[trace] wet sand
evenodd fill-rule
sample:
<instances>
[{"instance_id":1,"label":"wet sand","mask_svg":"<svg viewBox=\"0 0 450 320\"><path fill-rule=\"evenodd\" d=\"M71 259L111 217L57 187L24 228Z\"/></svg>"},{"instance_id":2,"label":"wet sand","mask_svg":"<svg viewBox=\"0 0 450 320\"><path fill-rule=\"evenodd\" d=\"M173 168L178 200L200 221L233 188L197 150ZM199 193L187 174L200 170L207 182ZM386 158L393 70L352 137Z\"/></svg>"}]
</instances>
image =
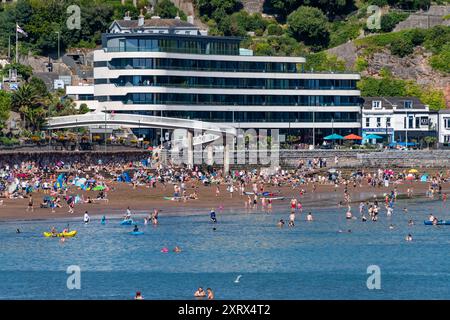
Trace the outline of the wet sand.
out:
<instances>
[{"instance_id":1,"label":"wet sand","mask_svg":"<svg viewBox=\"0 0 450 320\"><path fill-rule=\"evenodd\" d=\"M101 215L110 217L123 215L128 206L133 211L150 213L155 209L160 209L160 216L168 215L193 214L208 214L211 207L220 212L219 208L223 206L223 213L239 210L244 211L247 196L240 196L238 192L234 192L232 199L224 184L220 186L220 195L216 197L216 185L206 187L200 184L186 183L187 194L193 193L196 186L199 199L195 200L180 201L164 200L164 197L171 197L173 193L173 184L167 184L165 189L161 184L157 184L157 188L149 188L145 186L137 186L135 190L130 184L110 182L107 185L115 189L108 192L109 202L101 201L94 204L76 204L73 214L68 213L68 206L64 203L62 208L56 208L53 214L49 208L39 208L44 194L40 192L33 192L34 206L34 212L27 212L28 199L2 199L4 204L0 206L0 221L15 220L36 220L58 218L77 218L82 219L84 212L88 211L92 218ZM317 185L316 192L312 191L312 184L307 184L294 189L290 186L279 187L266 185L265 190L286 197L284 200L273 200L273 210L284 210L289 211L291 197L296 198L303 203L304 212L309 208L328 207L337 207L339 202L343 200L344 186L339 186L335 193L333 185ZM355 214L359 202L365 200L373 200L375 195L381 200L384 193L388 193L395 188L392 183L389 187L371 187L364 183L362 187L348 186ZM407 189L413 187L415 196L424 196L429 184L415 181L396 184L399 197L406 196ZM67 194L95 198L98 193L97 191L81 191L72 186ZM450 183L442 184L443 193L450 193ZM307 192L301 197L299 193L302 188ZM258 202L258 211L262 211Z\"/></svg>"}]
</instances>

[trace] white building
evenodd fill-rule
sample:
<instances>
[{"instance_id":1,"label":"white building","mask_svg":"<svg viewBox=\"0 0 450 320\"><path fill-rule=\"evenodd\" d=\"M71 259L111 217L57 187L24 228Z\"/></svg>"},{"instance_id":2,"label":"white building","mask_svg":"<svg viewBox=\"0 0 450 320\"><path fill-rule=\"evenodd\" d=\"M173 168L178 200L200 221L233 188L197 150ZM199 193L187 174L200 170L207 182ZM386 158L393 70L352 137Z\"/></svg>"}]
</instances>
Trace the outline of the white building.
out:
<instances>
[{"instance_id":1,"label":"white building","mask_svg":"<svg viewBox=\"0 0 450 320\"><path fill-rule=\"evenodd\" d=\"M362 135L363 139L370 134L375 134L383 137L384 141L390 143L399 142L403 143L407 142L410 143L414 142L419 143L426 136L432 136L437 137L438 127L438 113L434 111L430 111L428 106L423 104L418 98L412 97L365 97L362 108Z\"/></svg>"},{"instance_id":2,"label":"white building","mask_svg":"<svg viewBox=\"0 0 450 320\"><path fill-rule=\"evenodd\" d=\"M444 110L440 110L439 113L439 136L438 141L440 146L445 147L450 147L450 109L446 109Z\"/></svg>"},{"instance_id":3,"label":"white building","mask_svg":"<svg viewBox=\"0 0 450 320\"><path fill-rule=\"evenodd\" d=\"M221 123L245 129L280 128L280 134L298 135L303 143L320 143L323 137L333 132L343 135L360 132L361 122L360 92L355 85L361 75L353 73L310 73L304 71L305 57L252 56L250 51L240 49L241 38L209 36L193 24L177 19L162 19L155 17L147 20L141 15L138 20L132 20L127 16L122 20L112 22L110 32L102 35L103 49L94 51L94 87L90 88L67 88L67 93L77 99L77 103L86 103L92 110L166 117L190 119ZM79 102L79 97L87 98Z\"/></svg>"}]
</instances>

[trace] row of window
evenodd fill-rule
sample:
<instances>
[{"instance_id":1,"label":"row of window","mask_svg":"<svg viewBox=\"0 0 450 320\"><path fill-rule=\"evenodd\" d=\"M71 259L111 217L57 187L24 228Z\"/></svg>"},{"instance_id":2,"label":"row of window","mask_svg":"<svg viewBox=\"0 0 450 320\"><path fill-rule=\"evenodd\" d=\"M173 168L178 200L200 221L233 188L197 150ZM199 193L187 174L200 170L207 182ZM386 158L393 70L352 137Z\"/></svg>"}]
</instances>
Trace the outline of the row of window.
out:
<instances>
[{"instance_id":1,"label":"row of window","mask_svg":"<svg viewBox=\"0 0 450 320\"><path fill-rule=\"evenodd\" d=\"M359 105L359 98L354 96L287 96L265 95L246 95L192 94L170 93L132 93L125 96L100 96L96 98L101 102L110 101L121 101L126 104L176 104L199 105L259 105L302 106L355 106Z\"/></svg>"},{"instance_id":2,"label":"row of window","mask_svg":"<svg viewBox=\"0 0 450 320\"><path fill-rule=\"evenodd\" d=\"M382 101L380 100L373 100L372 103L372 108L375 109L382 109ZM409 100L404 100L406 101L402 101L403 105L403 108L408 109L412 109L413 107L413 101Z\"/></svg>"},{"instance_id":3,"label":"row of window","mask_svg":"<svg viewBox=\"0 0 450 320\"><path fill-rule=\"evenodd\" d=\"M145 115L190 119L194 119L202 121L215 122L324 122L328 123L333 122L359 122L359 114L356 112L315 112L314 114L311 112L256 112L206 111L146 111Z\"/></svg>"},{"instance_id":4,"label":"row of window","mask_svg":"<svg viewBox=\"0 0 450 320\"><path fill-rule=\"evenodd\" d=\"M423 126L427 126L431 123L428 117L419 117L407 116L409 117L404 117L403 126L406 129L422 128ZM374 118L366 117L365 120L365 127L368 128L372 127L371 123L373 118L374 120L375 118L375 127L378 128L391 127L391 117L386 117L384 123L382 123L382 119L383 118L379 117Z\"/></svg>"},{"instance_id":5,"label":"row of window","mask_svg":"<svg viewBox=\"0 0 450 320\"><path fill-rule=\"evenodd\" d=\"M273 72L294 73L298 71L295 63L273 62L234 61L204 60L183 59L161 58L113 58L110 62L102 61L98 61L94 63L94 67L107 67L110 69L152 69L178 70L201 71L217 71L240 72Z\"/></svg>"},{"instance_id":6,"label":"row of window","mask_svg":"<svg viewBox=\"0 0 450 320\"><path fill-rule=\"evenodd\" d=\"M232 88L255 89L339 89L356 90L356 80L342 80L322 79L318 80L310 79L275 79L253 78L225 78L203 77L164 76L122 76L116 79L96 79L94 84L106 84L111 83L120 86L152 86L175 87L185 87L189 88L193 87L206 88Z\"/></svg>"},{"instance_id":7,"label":"row of window","mask_svg":"<svg viewBox=\"0 0 450 320\"><path fill-rule=\"evenodd\" d=\"M178 53L201 54L208 54L235 55L239 55L239 41L222 41L215 39L196 37L179 37L175 38L162 35L158 36L154 35L150 35L147 37L140 37L134 38L130 37L124 38L112 38L107 40L107 50L110 52L169 52Z\"/></svg>"}]
</instances>

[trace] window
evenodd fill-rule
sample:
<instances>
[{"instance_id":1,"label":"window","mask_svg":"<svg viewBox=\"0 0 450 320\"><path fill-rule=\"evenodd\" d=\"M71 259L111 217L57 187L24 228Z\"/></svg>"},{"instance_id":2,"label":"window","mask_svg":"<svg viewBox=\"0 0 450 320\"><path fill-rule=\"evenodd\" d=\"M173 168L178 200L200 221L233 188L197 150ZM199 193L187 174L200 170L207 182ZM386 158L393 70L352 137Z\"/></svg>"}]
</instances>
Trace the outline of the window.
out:
<instances>
[{"instance_id":1,"label":"window","mask_svg":"<svg viewBox=\"0 0 450 320\"><path fill-rule=\"evenodd\" d=\"M408 126L409 128L413 128L413 122L414 118L413 116L409 116L408 119Z\"/></svg>"},{"instance_id":2,"label":"window","mask_svg":"<svg viewBox=\"0 0 450 320\"><path fill-rule=\"evenodd\" d=\"M415 120L415 126L416 128L420 128L420 117L416 117Z\"/></svg>"},{"instance_id":3,"label":"window","mask_svg":"<svg viewBox=\"0 0 450 320\"><path fill-rule=\"evenodd\" d=\"M446 129L450 129L450 118L444 118L444 126Z\"/></svg>"},{"instance_id":4,"label":"window","mask_svg":"<svg viewBox=\"0 0 450 320\"><path fill-rule=\"evenodd\" d=\"M386 127L391 127L391 119L392 118L388 117L386 119Z\"/></svg>"},{"instance_id":5,"label":"window","mask_svg":"<svg viewBox=\"0 0 450 320\"><path fill-rule=\"evenodd\" d=\"M368 117L366 117L366 127L370 127L370 118Z\"/></svg>"},{"instance_id":6,"label":"window","mask_svg":"<svg viewBox=\"0 0 450 320\"><path fill-rule=\"evenodd\" d=\"M413 106L413 102L411 100L408 100L404 101L404 108L407 109L411 109Z\"/></svg>"},{"instance_id":7,"label":"window","mask_svg":"<svg viewBox=\"0 0 450 320\"><path fill-rule=\"evenodd\" d=\"M381 127L381 118L379 117L376 118L377 128Z\"/></svg>"},{"instance_id":8,"label":"window","mask_svg":"<svg viewBox=\"0 0 450 320\"><path fill-rule=\"evenodd\" d=\"M382 102L378 100L374 100L373 102L372 100L372 108L375 109L381 109L382 105Z\"/></svg>"},{"instance_id":9,"label":"window","mask_svg":"<svg viewBox=\"0 0 450 320\"><path fill-rule=\"evenodd\" d=\"M450 135L444 135L444 143L450 143Z\"/></svg>"}]
</instances>

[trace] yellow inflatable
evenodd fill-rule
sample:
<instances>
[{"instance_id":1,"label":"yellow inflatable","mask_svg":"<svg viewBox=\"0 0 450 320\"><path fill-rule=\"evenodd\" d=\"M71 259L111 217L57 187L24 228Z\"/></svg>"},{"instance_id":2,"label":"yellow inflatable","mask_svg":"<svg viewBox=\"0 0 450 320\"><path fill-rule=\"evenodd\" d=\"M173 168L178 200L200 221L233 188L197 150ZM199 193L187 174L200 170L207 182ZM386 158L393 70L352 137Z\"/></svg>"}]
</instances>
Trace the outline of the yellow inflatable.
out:
<instances>
[{"instance_id":1,"label":"yellow inflatable","mask_svg":"<svg viewBox=\"0 0 450 320\"><path fill-rule=\"evenodd\" d=\"M72 231L63 233L63 232L55 234L54 234L50 232L44 232L44 237L74 237L77 233L77 231L75 230Z\"/></svg>"}]
</instances>

